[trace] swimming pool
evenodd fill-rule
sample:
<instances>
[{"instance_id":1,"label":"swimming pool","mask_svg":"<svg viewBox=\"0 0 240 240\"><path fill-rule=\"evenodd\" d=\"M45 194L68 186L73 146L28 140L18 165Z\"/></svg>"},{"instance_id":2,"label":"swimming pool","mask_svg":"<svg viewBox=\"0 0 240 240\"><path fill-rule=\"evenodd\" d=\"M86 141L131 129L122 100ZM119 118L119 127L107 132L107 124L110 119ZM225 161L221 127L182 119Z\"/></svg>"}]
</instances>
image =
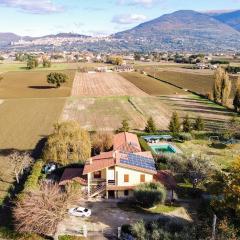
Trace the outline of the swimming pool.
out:
<instances>
[{"instance_id":1,"label":"swimming pool","mask_svg":"<svg viewBox=\"0 0 240 240\"><path fill-rule=\"evenodd\" d=\"M158 145L152 145L150 146L152 150L153 150L155 154L168 153L176 153L177 151L175 147L173 145L169 144L162 144Z\"/></svg>"}]
</instances>

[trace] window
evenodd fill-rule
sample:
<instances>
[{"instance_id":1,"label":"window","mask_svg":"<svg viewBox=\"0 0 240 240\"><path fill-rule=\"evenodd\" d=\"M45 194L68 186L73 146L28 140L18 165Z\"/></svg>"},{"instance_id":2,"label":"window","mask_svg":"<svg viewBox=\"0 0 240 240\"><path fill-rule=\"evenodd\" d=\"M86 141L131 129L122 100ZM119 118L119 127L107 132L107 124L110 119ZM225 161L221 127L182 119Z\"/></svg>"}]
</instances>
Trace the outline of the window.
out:
<instances>
[{"instance_id":1,"label":"window","mask_svg":"<svg viewBox=\"0 0 240 240\"><path fill-rule=\"evenodd\" d=\"M142 174L140 176L140 182L143 183L145 182L145 176L146 175Z\"/></svg>"},{"instance_id":2,"label":"window","mask_svg":"<svg viewBox=\"0 0 240 240\"><path fill-rule=\"evenodd\" d=\"M128 174L124 174L124 182L127 182L125 183L129 182L129 175Z\"/></svg>"},{"instance_id":3,"label":"window","mask_svg":"<svg viewBox=\"0 0 240 240\"><path fill-rule=\"evenodd\" d=\"M129 195L129 191L128 190L124 190L124 196L128 196Z\"/></svg>"},{"instance_id":4,"label":"window","mask_svg":"<svg viewBox=\"0 0 240 240\"><path fill-rule=\"evenodd\" d=\"M101 178L101 171L98 171L94 172L94 178L98 179Z\"/></svg>"}]
</instances>

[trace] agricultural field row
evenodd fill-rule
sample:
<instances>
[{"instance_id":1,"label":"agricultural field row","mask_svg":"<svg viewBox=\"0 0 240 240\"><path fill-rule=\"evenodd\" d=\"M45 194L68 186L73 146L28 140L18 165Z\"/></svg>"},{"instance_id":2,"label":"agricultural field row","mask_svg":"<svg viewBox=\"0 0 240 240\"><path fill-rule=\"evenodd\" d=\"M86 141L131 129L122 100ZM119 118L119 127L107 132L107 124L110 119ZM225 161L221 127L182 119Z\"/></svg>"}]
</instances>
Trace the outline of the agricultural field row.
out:
<instances>
[{"instance_id":1,"label":"agricultural field row","mask_svg":"<svg viewBox=\"0 0 240 240\"><path fill-rule=\"evenodd\" d=\"M31 151L36 148L37 145L41 139L49 135L52 131L53 127L53 123L57 122L62 111L65 100L63 99L56 99L50 98L48 99L24 99L4 100L0 100L0 169L6 169L1 175L0 189L0 198L6 195L9 187L13 180L13 170L10 164L6 162L6 156L14 150L25 151Z\"/></svg>"},{"instance_id":2,"label":"agricultural field row","mask_svg":"<svg viewBox=\"0 0 240 240\"><path fill-rule=\"evenodd\" d=\"M64 73L69 77L67 83L63 84L61 88L55 88L54 86L47 83L47 76L51 71L44 70L46 71L34 71L12 72L8 72L3 74L3 78L0 82L0 99L19 98L46 98L61 97L65 97L70 96L73 81L75 74L76 70L69 70L57 71Z\"/></svg>"},{"instance_id":3,"label":"agricultural field row","mask_svg":"<svg viewBox=\"0 0 240 240\"><path fill-rule=\"evenodd\" d=\"M27 64L26 62L17 62L15 63L0 63L0 73L16 71L19 72L19 71L23 72L27 71L30 72L51 70L49 71L76 70L83 68L87 69L93 69L93 68L105 65L106 64L100 63L52 63L50 68L43 68L41 64L39 64L39 67L29 70L26 68Z\"/></svg>"},{"instance_id":4,"label":"agricultural field row","mask_svg":"<svg viewBox=\"0 0 240 240\"><path fill-rule=\"evenodd\" d=\"M81 96L97 97L106 96L146 96L147 94L125 79L118 74L114 73L91 73L93 74L85 73L77 73L74 82L71 95L80 97Z\"/></svg>"},{"instance_id":5,"label":"agricultural field row","mask_svg":"<svg viewBox=\"0 0 240 240\"><path fill-rule=\"evenodd\" d=\"M177 94L184 95L188 93L179 88L172 86L169 84L164 83L152 78L142 74L135 72L131 72L133 73L121 73L120 75L135 85L142 90L150 95L156 96L163 95L173 95Z\"/></svg>"}]
</instances>

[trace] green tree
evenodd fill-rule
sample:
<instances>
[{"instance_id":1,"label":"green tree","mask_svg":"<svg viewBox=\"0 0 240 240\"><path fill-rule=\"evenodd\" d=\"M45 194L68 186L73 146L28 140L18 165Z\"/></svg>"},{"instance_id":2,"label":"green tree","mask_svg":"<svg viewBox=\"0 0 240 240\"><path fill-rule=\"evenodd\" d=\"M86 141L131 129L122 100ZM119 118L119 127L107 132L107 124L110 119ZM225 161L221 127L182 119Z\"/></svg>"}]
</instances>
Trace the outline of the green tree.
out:
<instances>
[{"instance_id":1,"label":"green tree","mask_svg":"<svg viewBox=\"0 0 240 240\"><path fill-rule=\"evenodd\" d=\"M3 61L4 59L4 57L2 56L0 56L0 61Z\"/></svg>"},{"instance_id":2,"label":"green tree","mask_svg":"<svg viewBox=\"0 0 240 240\"><path fill-rule=\"evenodd\" d=\"M91 155L91 145L89 133L85 130L80 128L79 123L72 121L67 122L63 122L59 124L55 124L54 129L54 133L49 136L45 145L43 155L45 161L53 161L60 164L65 165L72 163L85 162Z\"/></svg>"},{"instance_id":3,"label":"green tree","mask_svg":"<svg viewBox=\"0 0 240 240\"><path fill-rule=\"evenodd\" d=\"M189 118L189 115L186 115L184 118L183 122L182 126L183 124L183 131L186 132L191 132L191 122Z\"/></svg>"},{"instance_id":4,"label":"green tree","mask_svg":"<svg viewBox=\"0 0 240 240\"><path fill-rule=\"evenodd\" d=\"M170 132L175 133L173 134L178 133L180 132L180 130L181 126L178 114L176 113L178 112L174 112L172 115L169 125L169 128Z\"/></svg>"},{"instance_id":5,"label":"green tree","mask_svg":"<svg viewBox=\"0 0 240 240\"><path fill-rule=\"evenodd\" d=\"M240 111L240 83L235 94L234 100L233 101L233 105L235 109L235 111Z\"/></svg>"},{"instance_id":6,"label":"green tree","mask_svg":"<svg viewBox=\"0 0 240 240\"><path fill-rule=\"evenodd\" d=\"M137 186L134 190L134 197L135 199L142 207L147 208L153 207L155 205L159 203L164 203L164 202L166 199L166 191L165 187L161 184L157 182L153 182L149 183L144 183Z\"/></svg>"},{"instance_id":7,"label":"green tree","mask_svg":"<svg viewBox=\"0 0 240 240\"><path fill-rule=\"evenodd\" d=\"M29 69L33 69L37 67L38 67L38 60L36 58L30 57L27 62L27 68Z\"/></svg>"},{"instance_id":8,"label":"green tree","mask_svg":"<svg viewBox=\"0 0 240 240\"><path fill-rule=\"evenodd\" d=\"M238 159L234 161L230 169L230 171L228 175L226 177L224 183L225 181L224 196L224 206L232 210L236 215L236 216L240 217L240 156Z\"/></svg>"},{"instance_id":9,"label":"green tree","mask_svg":"<svg viewBox=\"0 0 240 240\"><path fill-rule=\"evenodd\" d=\"M51 61L45 58L43 58L43 63L42 63L44 68L50 68L51 66Z\"/></svg>"},{"instance_id":10,"label":"green tree","mask_svg":"<svg viewBox=\"0 0 240 240\"><path fill-rule=\"evenodd\" d=\"M205 124L201 116L198 116L195 121L194 126L193 125L194 130L199 131L203 131L205 127Z\"/></svg>"},{"instance_id":11,"label":"green tree","mask_svg":"<svg viewBox=\"0 0 240 240\"><path fill-rule=\"evenodd\" d=\"M124 119L121 124L123 125L118 129L118 132L128 132L130 129L128 120Z\"/></svg>"},{"instance_id":12,"label":"green tree","mask_svg":"<svg viewBox=\"0 0 240 240\"><path fill-rule=\"evenodd\" d=\"M54 84L56 88L59 88L60 87L62 83L64 83L68 80L68 76L65 74L63 73L53 72L47 75L47 82L50 84Z\"/></svg>"},{"instance_id":13,"label":"green tree","mask_svg":"<svg viewBox=\"0 0 240 240\"><path fill-rule=\"evenodd\" d=\"M152 117L148 117L150 118L147 120L146 128L145 126L145 131L149 133L155 133L157 129L156 126L155 122Z\"/></svg>"}]
</instances>

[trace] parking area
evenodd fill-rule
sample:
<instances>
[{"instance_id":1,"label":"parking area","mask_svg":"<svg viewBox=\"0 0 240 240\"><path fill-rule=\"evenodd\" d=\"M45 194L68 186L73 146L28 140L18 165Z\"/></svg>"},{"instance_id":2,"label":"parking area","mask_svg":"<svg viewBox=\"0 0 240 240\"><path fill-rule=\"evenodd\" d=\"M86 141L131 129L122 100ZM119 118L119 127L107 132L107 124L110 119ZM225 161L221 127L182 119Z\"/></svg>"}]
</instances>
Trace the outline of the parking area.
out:
<instances>
[{"instance_id":1,"label":"parking area","mask_svg":"<svg viewBox=\"0 0 240 240\"><path fill-rule=\"evenodd\" d=\"M165 218L174 217L178 218L180 217L187 220L187 213L184 213L179 216L179 213L163 214L150 214L142 213L131 211L124 211L118 207L117 201L113 200L109 201L110 200L98 200L100 201L80 202L78 206L89 208L91 209L92 213L91 217L88 218L84 217L77 217L66 214L66 217L59 226L58 230L60 234L79 234L85 225L88 231L88 235L92 236L110 234L117 235L118 228L124 224L128 224L136 222L138 220L143 219L148 221L160 218L161 217Z\"/></svg>"}]
</instances>

